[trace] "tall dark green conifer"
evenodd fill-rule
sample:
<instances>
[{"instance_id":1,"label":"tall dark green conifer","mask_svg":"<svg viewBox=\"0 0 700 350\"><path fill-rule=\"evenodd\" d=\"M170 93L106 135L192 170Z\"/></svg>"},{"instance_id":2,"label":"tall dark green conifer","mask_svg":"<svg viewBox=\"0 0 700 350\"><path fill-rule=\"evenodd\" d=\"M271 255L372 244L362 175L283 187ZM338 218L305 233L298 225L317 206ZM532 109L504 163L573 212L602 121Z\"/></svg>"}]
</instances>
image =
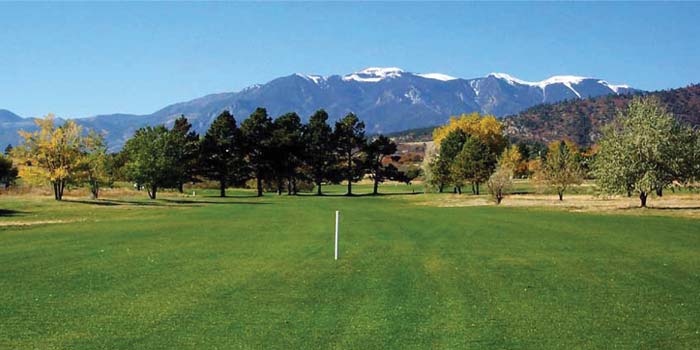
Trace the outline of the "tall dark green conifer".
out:
<instances>
[{"instance_id":1,"label":"tall dark green conifer","mask_svg":"<svg viewBox=\"0 0 700 350\"><path fill-rule=\"evenodd\" d=\"M365 172L363 159L360 156L364 145L366 141L365 134L365 127L364 122L361 122L356 115L351 112L335 124L334 137L337 151L343 165L342 172L343 176L348 182L346 195L352 195L352 183L358 181L364 176Z\"/></svg>"},{"instance_id":2,"label":"tall dark green conifer","mask_svg":"<svg viewBox=\"0 0 700 350\"><path fill-rule=\"evenodd\" d=\"M200 173L206 178L219 182L220 196L225 197L227 187L245 181L247 170L244 158L242 135L236 125L235 119L228 111L224 111L214 120L201 142L199 159L200 169Z\"/></svg>"},{"instance_id":3,"label":"tall dark green conifer","mask_svg":"<svg viewBox=\"0 0 700 350\"><path fill-rule=\"evenodd\" d=\"M18 168L14 167L11 159L0 154L0 183L6 190L12 184L13 184L16 179L18 175Z\"/></svg>"},{"instance_id":4,"label":"tall dark green conifer","mask_svg":"<svg viewBox=\"0 0 700 350\"><path fill-rule=\"evenodd\" d=\"M257 196L263 196L263 181L271 177L271 161L272 155L270 151L270 146L273 128L272 120L268 115L266 109L262 108L257 108L241 125L241 130L245 143L245 147L250 167L253 174L256 179Z\"/></svg>"},{"instance_id":5,"label":"tall dark green conifer","mask_svg":"<svg viewBox=\"0 0 700 350\"><path fill-rule=\"evenodd\" d=\"M175 180L178 191L182 194L184 183L195 181L198 154L199 140L199 136L192 128L192 126L184 115L179 116L175 121L171 131L174 135L175 139L178 162L178 169Z\"/></svg>"},{"instance_id":6,"label":"tall dark green conifer","mask_svg":"<svg viewBox=\"0 0 700 350\"><path fill-rule=\"evenodd\" d=\"M316 186L317 195L322 195L322 184L327 181L335 181L334 170L336 162L335 146L333 140L333 132L331 127L328 123L328 114L323 110L319 110L310 117L308 124L304 126L303 137L305 148L304 160L310 176Z\"/></svg>"},{"instance_id":7,"label":"tall dark green conifer","mask_svg":"<svg viewBox=\"0 0 700 350\"><path fill-rule=\"evenodd\" d=\"M275 183L278 194L281 194L286 182L287 188L287 192L289 195L297 193L297 180L299 176L299 168L303 159L302 127L301 118L295 113L287 113L277 118L273 123L273 129L270 146L271 162Z\"/></svg>"}]
</instances>

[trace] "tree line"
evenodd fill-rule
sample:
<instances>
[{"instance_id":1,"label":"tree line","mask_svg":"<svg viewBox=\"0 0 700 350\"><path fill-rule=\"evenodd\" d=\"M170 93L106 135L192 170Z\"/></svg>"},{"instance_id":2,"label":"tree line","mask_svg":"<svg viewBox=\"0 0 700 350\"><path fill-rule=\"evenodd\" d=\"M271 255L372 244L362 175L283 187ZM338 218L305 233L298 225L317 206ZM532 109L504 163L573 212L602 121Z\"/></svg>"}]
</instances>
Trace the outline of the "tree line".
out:
<instances>
[{"instance_id":1,"label":"tree line","mask_svg":"<svg viewBox=\"0 0 700 350\"><path fill-rule=\"evenodd\" d=\"M206 180L217 182L221 197L226 196L226 189L232 186L241 186L252 181L258 197L268 188L280 194L297 195L302 188L316 187L316 194L322 195L323 184L347 181L347 195L352 195L352 184L367 176L374 182L373 194L378 194L379 184L391 180L409 183L418 173L400 171L394 164L397 145L385 136L368 137L365 132L365 124L351 112L331 126L328 115L323 109L315 112L305 124L296 113L287 113L273 120L264 108L258 108L239 125L230 111L224 111L217 116L204 135L198 135L184 115L176 119L171 129L162 125L138 129L119 153L108 153L104 138L93 130L85 134L79 125L70 120L60 126L55 126L53 114L36 121L40 129L32 133L19 132L25 141L11 153L22 162L20 176L30 182L48 182L52 185L55 199L62 200L65 186L86 184L93 198L98 198L101 187L110 186L115 180L127 180L135 183L138 189L145 189L150 199L156 199L159 189L174 188L182 192L185 184ZM0 162L0 170L4 167L5 157Z\"/></svg>"},{"instance_id":2,"label":"tree line","mask_svg":"<svg viewBox=\"0 0 700 350\"><path fill-rule=\"evenodd\" d=\"M67 185L87 185L93 198L97 198L101 188L119 180L132 181L154 199L161 188L173 188L183 191L184 184L207 180L217 182L222 197L228 187L250 184L260 197L267 190L294 195L302 190L316 189L316 194L321 195L323 184L347 182L347 194L351 196L353 184L366 176L373 180L373 193L377 195L379 184L388 180L409 182L419 175L417 171L401 171L395 166L397 145L385 136L366 137L364 124L352 112L330 126L328 114L322 109L313 114L305 124L296 113L287 113L273 120L263 108L258 108L239 125L227 110L219 114L204 135L197 135L184 115L176 119L172 128L160 126L139 128L119 153L108 153L103 137L94 131L85 133L73 120L56 127L52 115L36 120L40 130L31 133L20 132L25 142L15 149L8 148L0 159L0 184L7 188L20 175L26 183L51 183L56 200L61 200ZM435 149L426 151L423 167L425 183L439 192L450 190L460 195L465 189L478 196L484 184L498 204L510 190L514 177L529 177L535 183L556 192L560 201L571 187L581 184L584 179L594 179L602 192L610 194L637 195L644 208L650 195L662 196L665 189L696 185L700 179L700 131L679 123L654 96L634 97L627 107L619 110L613 122L603 128L603 135L592 148L582 149L569 140L556 140L545 146L521 143L509 145L503 131L504 125L493 116L474 113L451 118L447 124L434 130Z\"/></svg>"},{"instance_id":3,"label":"tree line","mask_svg":"<svg viewBox=\"0 0 700 350\"><path fill-rule=\"evenodd\" d=\"M435 130L433 136L437 148L435 152L426 156L425 172L427 183L441 193L449 185L455 193L461 194L464 185L470 185L472 194L479 194L480 184L486 183L496 202L500 203L515 177L530 177L535 184L542 185L557 193L559 200L563 200L564 193L573 186L580 185L585 178L595 179L599 189L607 194L638 195L641 207L646 207L649 194L662 196L664 189L682 186L690 187L700 181L700 131L680 123L664 107L655 96L633 97L626 108L618 110L614 121L603 128L603 135L596 145L586 150L580 150L575 143L568 140L552 141L545 147L521 144L507 146L507 141L503 135L502 124L492 116L480 116L477 112L452 118L448 124Z\"/></svg>"}]
</instances>

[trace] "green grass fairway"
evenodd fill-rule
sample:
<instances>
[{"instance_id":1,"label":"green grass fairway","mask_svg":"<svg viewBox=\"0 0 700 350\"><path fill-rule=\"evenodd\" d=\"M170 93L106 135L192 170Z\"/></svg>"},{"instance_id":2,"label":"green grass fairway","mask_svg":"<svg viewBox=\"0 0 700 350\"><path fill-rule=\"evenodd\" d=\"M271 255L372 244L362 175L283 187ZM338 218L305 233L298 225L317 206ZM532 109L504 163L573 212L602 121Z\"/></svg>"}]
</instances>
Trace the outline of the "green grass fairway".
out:
<instances>
[{"instance_id":1,"label":"green grass fairway","mask_svg":"<svg viewBox=\"0 0 700 350\"><path fill-rule=\"evenodd\" d=\"M135 196L111 200L56 203L49 198L0 197L0 304L0 349L515 349L700 349L700 221L682 218L581 213L529 208L478 207L438 208L415 204L420 195L363 196L359 197L249 197L251 192L237 191L230 198L165 196L154 202ZM333 261L333 222L335 209L341 210L341 260ZM44 222L19 227L20 222Z\"/></svg>"}]
</instances>

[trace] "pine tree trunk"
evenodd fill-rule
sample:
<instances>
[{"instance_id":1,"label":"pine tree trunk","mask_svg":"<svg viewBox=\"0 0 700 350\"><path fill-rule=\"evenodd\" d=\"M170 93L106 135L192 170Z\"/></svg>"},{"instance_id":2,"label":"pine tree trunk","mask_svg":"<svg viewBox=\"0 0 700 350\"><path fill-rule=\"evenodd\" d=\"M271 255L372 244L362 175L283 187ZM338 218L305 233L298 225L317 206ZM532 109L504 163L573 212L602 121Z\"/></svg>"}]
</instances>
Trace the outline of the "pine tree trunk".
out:
<instances>
[{"instance_id":1,"label":"pine tree trunk","mask_svg":"<svg viewBox=\"0 0 700 350\"><path fill-rule=\"evenodd\" d=\"M443 193L444 188L444 184L442 183L440 183L438 187L439 193Z\"/></svg>"},{"instance_id":2,"label":"pine tree trunk","mask_svg":"<svg viewBox=\"0 0 700 350\"><path fill-rule=\"evenodd\" d=\"M643 191L641 192L639 197L641 202L641 206L642 208L646 208L647 198L647 193Z\"/></svg>"},{"instance_id":3,"label":"pine tree trunk","mask_svg":"<svg viewBox=\"0 0 700 350\"><path fill-rule=\"evenodd\" d=\"M349 153L347 155L348 159L347 157L348 165L347 163L348 169L348 175L347 179L348 183L347 190L347 196L351 196L352 194L352 155L353 154Z\"/></svg>"},{"instance_id":4,"label":"pine tree trunk","mask_svg":"<svg viewBox=\"0 0 700 350\"><path fill-rule=\"evenodd\" d=\"M461 186L458 186L456 187L457 193L461 195L462 194L461 190Z\"/></svg>"},{"instance_id":5,"label":"pine tree trunk","mask_svg":"<svg viewBox=\"0 0 700 350\"><path fill-rule=\"evenodd\" d=\"M298 194L298 190L297 185L296 178L293 177L292 180L292 193L293 195L297 195Z\"/></svg>"},{"instance_id":6,"label":"pine tree trunk","mask_svg":"<svg viewBox=\"0 0 700 350\"><path fill-rule=\"evenodd\" d=\"M222 179L220 181L220 197L226 197L226 180Z\"/></svg>"},{"instance_id":7,"label":"pine tree trunk","mask_svg":"<svg viewBox=\"0 0 700 350\"><path fill-rule=\"evenodd\" d=\"M663 195L663 188L661 187L659 188L657 188L656 191L656 195L660 197L664 196Z\"/></svg>"},{"instance_id":8,"label":"pine tree trunk","mask_svg":"<svg viewBox=\"0 0 700 350\"><path fill-rule=\"evenodd\" d=\"M262 181L260 176L259 175L256 179L257 183L257 196L259 197L263 196L263 194Z\"/></svg>"},{"instance_id":9,"label":"pine tree trunk","mask_svg":"<svg viewBox=\"0 0 700 350\"><path fill-rule=\"evenodd\" d=\"M322 195L322 185L321 181L317 181L316 183L317 189L317 194L315 195L320 196Z\"/></svg>"},{"instance_id":10,"label":"pine tree trunk","mask_svg":"<svg viewBox=\"0 0 700 350\"><path fill-rule=\"evenodd\" d=\"M378 195L378 189L379 181L375 179L373 189L373 195Z\"/></svg>"},{"instance_id":11,"label":"pine tree trunk","mask_svg":"<svg viewBox=\"0 0 700 350\"><path fill-rule=\"evenodd\" d=\"M184 191L184 183L180 182L178 184L178 191L179 193L183 193Z\"/></svg>"},{"instance_id":12,"label":"pine tree trunk","mask_svg":"<svg viewBox=\"0 0 700 350\"><path fill-rule=\"evenodd\" d=\"M558 191L558 196L560 201L563 201L563 191Z\"/></svg>"},{"instance_id":13,"label":"pine tree trunk","mask_svg":"<svg viewBox=\"0 0 700 350\"><path fill-rule=\"evenodd\" d=\"M480 193L480 186L479 182L476 182L476 195L479 195Z\"/></svg>"}]
</instances>

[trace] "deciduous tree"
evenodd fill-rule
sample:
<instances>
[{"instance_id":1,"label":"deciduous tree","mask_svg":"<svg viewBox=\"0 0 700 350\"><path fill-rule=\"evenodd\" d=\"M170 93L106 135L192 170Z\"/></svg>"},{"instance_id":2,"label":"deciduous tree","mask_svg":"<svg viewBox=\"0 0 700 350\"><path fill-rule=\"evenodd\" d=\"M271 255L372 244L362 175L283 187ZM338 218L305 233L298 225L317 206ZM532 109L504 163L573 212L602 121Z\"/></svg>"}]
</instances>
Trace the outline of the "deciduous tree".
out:
<instances>
[{"instance_id":1,"label":"deciduous tree","mask_svg":"<svg viewBox=\"0 0 700 350\"><path fill-rule=\"evenodd\" d=\"M370 177L373 181L373 195L378 195L378 185L388 180L401 180L403 174L390 162L385 162L386 158L395 154L397 150L396 144L384 135L380 135L366 145L364 150L366 163L366 168ZM399 160L397 156L395 160Z\"/></svg>"},{"instance_id":2,"label":"deciduous tree","mask_svg":"<svg viewBox=\"0 0 700 350\"><path fill-rule=\"evenodd\" d=\"M433 133L433 140L440 147L443 140L452 132L456 130L461 130L464 134L477 137L488 146L492 153L496 155L500 155L506 144L506 139L503 133L503 124L495 117L491 115L486 115L482 116L477 112L469 114L463 114L457 117L451 117L448 124L435 129Z\"/></svg>"},{"instance_id":3,"label":"deciduous tree","mask_svg":"<svg viewBox=\"0 0 700 350\"><path fill-rule=\"evenodd\" d=\"M96 132L90 131L83 141L83 147L82 170L84 179L87 184L93 199L99 198L100 188L109 183L110 179L108 171L108 162L107 147L103 136Z\"/></svg>"},{"instance_id":4,"label":"deciduous tree","mask_svg":"<svg viewBox=\"0 0 700 350\"><path fill-rule=\"evenodd\" d=\"M583 172L580 165L579 159L577 156L578 152L574 145L563 141L549 143L548 151L546 157L542 163L541 175L537 176L549 187L556 191L560 201L562 201L564 192L571 186L581 184L583 179Z\"/></svg>"},{"instance_id":5,"label":"deciduous tree","mask_svg":"<svg viewBox=\"0 0 700 350\"><path fill-rule=\"evenodd\" d=\"M158 189L170 186L175 184L177 178L173 177L173 173L177 171L178 152L174 136L175 135L162 125L154 127L145 127L137 130L132 138L128 140L125 145L124 149L128 156L128 161L126 165L126 173L128 178L138 184L146 187L150 199L156 199Z\"/></svg>"},{"instance_id":6,"label":"deciduous tree","mask_svg":"<svg viewBox=\"0 0 700 350\"><path fill-rule=\"evenodd\" d=\"M468 137L460 151L455 158L452 164L452 171L454 178L461 182L465 180L472 184L473 193L479 195L480 193L480 184L488 180L490 176L493 172L496 166L496 158L485 143L476 137Z\"/></svg>"},{"instance_id":7,"label":"deciduous tree","mask_svg":"<svg viewBox=\"0 0 700 350\"><path fill-rule=\"evenodd\" d=\"M600 148L594 164L594 172L599 186L605 191L611 193L638 193L642 207L646 207L649 194L670 184L673 179L674 171L678 166L679 158L678 145L678 126L672 115L665 110L658 100L652 97L635 97L630 103L627 110L619 112L614 122L604 128L603 136L599 143Z\"/></svg>"},{"instance_id":8,"label":"deciduous tree","mask_svg":"<svg viewBox=\"0 0 700 350\"><path fill-rule=\"evenodd\" d=\"M500 204L505 196L512 187L514 182L512 181L513 175L513 169L506 166L498 166L495 172L488 178L487 184L489 191L496 204Z\"/></svg>"},{"instance_id":9,"label":"deciduous tree","mask_svg":"<svg viewBox=\"0 0 700 350\"><path fill-rule=\"evenodd\" d=\"M18 149L18 154L28 166L23 166L20 175L29 178L33 177L50 182L53 188L55 200L62 200L66 185L77 177L80 170L83 155L82 130L74 121L70 120L58 127L55 126L53 113L44 118L34 120L40 130L33 132L19 131L24 143Z\"/></svg>"},{"instance_id":10,"label":"deciduous tree","mask_svg":"<svg viewBox=\"0 0 700 350\"><path fill-rule=\"evenodd\" d=\"M468 136L462 129L454 129L441 141L437 160L433 169L434 173L442 175L438 176L443 180L442 184L443 186L449 183L455 185L455 192L461 193L461 187L463 183L463 178L459 174L455 174L453 166L455 160L457 156L461 151L468 137Z\"/></svg>"}]
</instances>

